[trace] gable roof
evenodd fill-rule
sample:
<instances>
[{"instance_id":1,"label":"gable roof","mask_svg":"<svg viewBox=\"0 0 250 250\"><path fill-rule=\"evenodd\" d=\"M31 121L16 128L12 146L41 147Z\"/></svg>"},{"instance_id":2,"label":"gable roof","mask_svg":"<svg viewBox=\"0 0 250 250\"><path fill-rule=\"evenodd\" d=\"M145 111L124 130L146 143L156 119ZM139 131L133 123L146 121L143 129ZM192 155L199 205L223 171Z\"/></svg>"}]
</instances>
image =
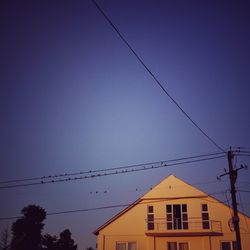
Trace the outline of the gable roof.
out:
<instances>
[{"instance_id":1,"label":"gable roof","mask_svg":"<svg viewBox=\"0 0 250 250\"><path fill-rule=\"evenodd\" d=\"M150 200L171 199L178 198L176 199L187 198L195 198L210 197L214 199L222 204L226 206L224 203L213 197L204 192L203 192L173 175L169 175L171 176L168 176L164 179L162 181L141 197L114 216L94 231L93 234L98 235L100 230L101 230L107 226L125 213L141 202L145 200ZM178 188L181 187L183 188Z\"/></svg>"},{"instance_id":2,"label":"gable roof","mask_svg":"<svg viewBox=\"0 0 250 250\"><path fill-rule=\"evenodd\" d=\"M183 198L194 197L207 196L209 195L205 193L192 186L180 179L173 175L170 175L164 179L158 184L143 196L142 195L142 199L151 199L172 198ZM176 188L178 187L184 187L182 188Z\"/></svg>"}]
</instances>

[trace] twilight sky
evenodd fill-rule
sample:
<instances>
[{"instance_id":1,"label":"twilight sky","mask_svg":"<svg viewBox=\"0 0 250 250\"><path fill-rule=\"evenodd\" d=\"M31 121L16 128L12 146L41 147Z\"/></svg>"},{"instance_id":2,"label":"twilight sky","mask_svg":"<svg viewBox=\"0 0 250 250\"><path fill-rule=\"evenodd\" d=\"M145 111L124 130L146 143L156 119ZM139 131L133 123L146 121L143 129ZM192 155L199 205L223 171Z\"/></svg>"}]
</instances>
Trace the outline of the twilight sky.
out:
<instances>
[{"instance_id":1,"label":"twilight sky","mask_svg":"<svg viewBox=\"0 0 250 250\"><path fill-rule=\"evenodd\" d=\"M90 0L74 1L5 1L0 1L0 85L0 155L1 181L12 179L33 177L83 171L178 158L188 156L217 152L217 148L195 128L162 91L117 35ZM241 146L250 149L250 97L250 14L250 4L242 1L123 1L99 0L99 4L166 89L201 128L221 146L227 150L231 146ZM0 217L18 216L21 209L28 204L37 204L52 212L131 203L169 174L173 174L209 193L224 191L228 188L228 177L222 182L206 185L201 183L213 181L227 166L227 159L216 160L147 171L77 181L7 189L0 189L1 196ZM66 228L70 229L81 250L90 245L95 246L95 237L90 233L121 209L110 209L82 213L48 216L45 222L45 232L57 235ZM238 186L250 191L249 171L239 172ZM241 209L250 214L249 194L242 193ZM249 157L237 157L237 167L241 162L250 165ZM0 229L10 224L14 221L0 221ZM216 195L220 199L225 201L225 195Z\"/></svg>"}]
</instances>

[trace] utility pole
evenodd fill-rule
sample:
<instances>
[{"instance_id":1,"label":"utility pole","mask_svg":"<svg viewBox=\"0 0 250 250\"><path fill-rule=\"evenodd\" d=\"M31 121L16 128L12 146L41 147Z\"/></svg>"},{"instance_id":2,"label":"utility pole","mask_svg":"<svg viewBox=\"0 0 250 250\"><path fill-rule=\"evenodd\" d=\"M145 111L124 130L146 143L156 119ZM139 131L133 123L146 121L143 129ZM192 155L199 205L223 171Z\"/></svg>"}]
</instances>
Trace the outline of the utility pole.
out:
<instances>
[{"instance_id":1,"label":"utility pole","mask_svg":"<svg viewBox=\"0 0 250 250\"><path fill-rule=\"evenodd\" d=\"M234 157L233 153L230 148L230 150L227 153L227 157L229 170L228 173L225 169L225 173L221 175L218 177L216 178L220 179L220 177L227 175L229 175L230 179L231 196L232 200L233 216L232 220L233 222L236 238L237 250L242 250L241 241L240 229L239 224L239 220L237 204L236 195L236 191L235 184L237 179L238 171L239 170L245 168L242 164L239 168L234 168L232 162Z\"/></svg>"},{"instance_id":2,"label":"utility pole","mask_svg":"<svg viewBox=\"0 0 250 250\"><path fill-rule=\"evenodd\" d=\"M228 161L229 171L228 173L230 178L231 192L232 201L233 213L233 218L232 218L236 236L237 250L242 250L241 242L241 238L239 224L239 219L237 205L236 194L236 190L235 185L237 177L238 171L240 169L234 169L233 166L232 161L234 156L231 150L230 149L227 153L227 157Z\"/></svg>"}]
</instances>

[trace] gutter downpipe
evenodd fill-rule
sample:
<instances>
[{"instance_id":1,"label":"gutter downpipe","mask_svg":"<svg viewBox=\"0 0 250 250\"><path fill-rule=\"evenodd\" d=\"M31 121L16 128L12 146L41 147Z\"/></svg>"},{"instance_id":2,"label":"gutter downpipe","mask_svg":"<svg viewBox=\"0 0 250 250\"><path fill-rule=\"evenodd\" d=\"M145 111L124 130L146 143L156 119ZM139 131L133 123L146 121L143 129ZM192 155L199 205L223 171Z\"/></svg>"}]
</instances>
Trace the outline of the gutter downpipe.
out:
<instances>
[{"instance_id":1,"label":"gutter downpipe","mask_svg":"<svg viewBox=\"0 0 250 250\"><path fill-rule=\"evenodd\" d=\"M212 236L209 236L209 240L210 250L212 250L211 237Z\"/></svg>"},{"instance_id":2,"label":"gutter downpipe","mask_svg":"<svg viewBox=\"0 0 250 250\"><path fill-rule=\"evenodd\" d=\"M105 235L103 235L103 250L105 250Z\"/></svg>"}]
</instances>

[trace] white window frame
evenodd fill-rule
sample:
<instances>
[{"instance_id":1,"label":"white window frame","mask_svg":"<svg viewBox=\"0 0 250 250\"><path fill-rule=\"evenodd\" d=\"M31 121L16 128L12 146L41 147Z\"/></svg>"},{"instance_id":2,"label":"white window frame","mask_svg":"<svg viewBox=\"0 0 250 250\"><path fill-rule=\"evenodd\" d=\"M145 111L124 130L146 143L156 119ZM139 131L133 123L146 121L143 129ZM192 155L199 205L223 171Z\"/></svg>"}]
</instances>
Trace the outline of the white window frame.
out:
<instances>
[{"instance_id":1,"label":"white window frame","mask_svg":"<svg viewBox=\"0 0 250 250\"><path fill-rule=\"evenodd\" d=\"M153 230L151 231L155 230L155 215L154 217L155 207L152 205L148 205L147 208L147 230ZM153 219L149 221L148 218L150 215L154 218ZM152 207L153 208L153 212L151 212L149 211L149 207ZM149 225L153 225L153 228L152 229L148 229L150 228Z\"/></svg>"},{"instance_id":2,"label":"white window frame","mask_svg":"<svg viewBox=\"0 0 250 250\"><path fill-rule=\"evenodd\" d=\"M135 249L137 249L137 242L135 241L117 241L116 244L116 248L115 249L117 250L117 244L125 244L126 246L126 250L128 250L128 244L131 243L135 243Z\"/></svg>"},{"instance_id":3,"label":"white window frame","mask_svg":"<svg viewBox=\"0 0 250 250\"><path fill-rule=\"evenodd\" d=\"M222 240L220 243L220 249L222 250L222 243L230 243L230 250L233 250L233 242L237 242L233 240Z\"/></svg>"},{"instance_id":4,"label":"white window frame","mask_svg":"<svg viewBox=\"0 0 250 250\"><path fill-rule=\"evenodd\" d=\"M186 243L188 246L188 250L190 250L190 243L187 241L167 241L167 250L169 250L168 247L168 243L176 243L177 245L177 250L179 250L180 249L179 244L182 243Z\"/></svg>"},{"instance_id":5,"label":"white window frame","mask_svg":"<svg viewBox=\"0 0 250 250\"><path fill-rule=\"evenodd\" d=\"M167 222L166 226L168 230L188 230L189 228L189 222L188 207L187 203L181 203L179 204L166 204L166 222ZM180 206L180 210L181 218L180 217L181 222L180 229L177 221L177 226L176 224L174 216L174 206L176 205ZM167 206L171 206L171 212L167 212ZM168 215L170 215L172 219L171 221L168 221ZM184 213L183 208L184 204L186 206L186 210ZM172 224L171 225L171 228L168 228L168 223ZM186 215L186 220L183 219L183 215ZM185 227L186 224L186 229Z\"/></svg>"},{"instance_id":6,"label":"white window frame","mask_svg":"<svg viewBox=\"0 0 250 250\"><path fill-rule=\"evenodd\" d=\"M201 203L201 215L202 225L202 229L207 230L211 229L211 228L212 224L211 226L210 215L208 203ZM203 214L208 214L208 218L207 220L203 220ZM204 228L203 223L203 222L206 223L208 223L208 228ZM206 205L207 207L207 211L204 211L202 207L204 206L202 205Z\"/></svg>"}]
</instances>

